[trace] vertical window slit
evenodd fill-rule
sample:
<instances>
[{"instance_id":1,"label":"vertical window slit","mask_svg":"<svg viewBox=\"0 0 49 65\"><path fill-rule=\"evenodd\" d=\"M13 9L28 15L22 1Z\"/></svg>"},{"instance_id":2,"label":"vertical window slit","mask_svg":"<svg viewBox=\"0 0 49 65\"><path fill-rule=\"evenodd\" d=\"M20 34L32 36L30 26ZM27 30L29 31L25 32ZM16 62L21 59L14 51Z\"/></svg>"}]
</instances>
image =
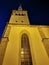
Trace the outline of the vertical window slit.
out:
<instances>
[{"instance_id":1,"label":"vertical window slit","mask_svg":"<svg viewBox=\"0 0 49 65\"><path fill-rule=\"evenodd\" d=\"M21 65L32 65L32 61L31 56L29 43L29 39L27 35L27 34L24 33L21 38Z\"/></svg>"}]
</instances>

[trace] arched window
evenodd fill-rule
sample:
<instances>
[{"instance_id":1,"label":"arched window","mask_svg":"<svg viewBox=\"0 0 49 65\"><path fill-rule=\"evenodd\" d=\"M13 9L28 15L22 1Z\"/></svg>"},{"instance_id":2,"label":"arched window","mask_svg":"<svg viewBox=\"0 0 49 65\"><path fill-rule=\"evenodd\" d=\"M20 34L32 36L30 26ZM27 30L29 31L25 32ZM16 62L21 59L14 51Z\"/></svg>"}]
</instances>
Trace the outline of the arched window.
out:
<instances>
[{"instance_id":1,"label":"arched window","mask_svg":"<svg viewBox=\"0 0 49 65\"><path fill-rule=\"evenodd\" d=\"M29 39L27 35L28 34L23 33L25 34L22 34L21 41L21 65L32 65L32 61L31 56L29 43Z\"/></svg>"}]
</instances>

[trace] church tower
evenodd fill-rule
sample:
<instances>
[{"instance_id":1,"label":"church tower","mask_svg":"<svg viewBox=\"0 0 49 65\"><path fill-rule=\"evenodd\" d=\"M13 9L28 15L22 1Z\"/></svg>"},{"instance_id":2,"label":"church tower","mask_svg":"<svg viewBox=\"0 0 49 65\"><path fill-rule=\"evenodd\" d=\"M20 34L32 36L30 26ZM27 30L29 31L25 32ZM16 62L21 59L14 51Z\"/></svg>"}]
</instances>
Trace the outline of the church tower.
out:
<instances>
[{"instance_id":1,"label":"church tower","mask_svg":"<svg viewBox=\"0 0 49 65\"><path fill-rule=\"evenodd\" d=\"M20 5L17 11L15 10L13 10L9 23L12 24L22 25L26 25L30 23L29 22L27 11L23 11L21 5Z\"/></svg>"},{"instance_id":2,"label":"church tower","mask_svg":"<svg viewBox=\"0 0 49 65\"><path fill-rule=\"evenodd\" d=\"M18 9L19 10L13 10L10 18L9 23L7 23L7 24L4 31L0 45L1 46L0 49L0 65L49 65L49 26L30 25L28 16L28 12L22 9L21 4Z\"/></svg>"}]
</instances>

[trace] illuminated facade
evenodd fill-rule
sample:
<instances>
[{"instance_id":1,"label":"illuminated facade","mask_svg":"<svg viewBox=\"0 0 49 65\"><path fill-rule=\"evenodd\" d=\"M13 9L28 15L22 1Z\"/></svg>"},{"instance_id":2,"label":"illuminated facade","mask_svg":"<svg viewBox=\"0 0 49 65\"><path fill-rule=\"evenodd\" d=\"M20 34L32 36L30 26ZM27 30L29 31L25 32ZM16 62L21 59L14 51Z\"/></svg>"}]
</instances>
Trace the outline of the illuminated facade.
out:
<instances>
[{"instance_id":1,"label":"illuminated facade","mask_svg":"<svg viewBox=\"0 0 49 65\"><path fill-rule=\"evenodd\" d=\"M9 19L9 23L7 23L7 24L4 31L1 42L0 43L0 65L49 65L49 26L34 25L30 25L29 23L29 19L27 13L27 11L23 11L21 7L21 5L18 10L13 10L11 16L10 21Z\"/></svg>"}]
</instances>

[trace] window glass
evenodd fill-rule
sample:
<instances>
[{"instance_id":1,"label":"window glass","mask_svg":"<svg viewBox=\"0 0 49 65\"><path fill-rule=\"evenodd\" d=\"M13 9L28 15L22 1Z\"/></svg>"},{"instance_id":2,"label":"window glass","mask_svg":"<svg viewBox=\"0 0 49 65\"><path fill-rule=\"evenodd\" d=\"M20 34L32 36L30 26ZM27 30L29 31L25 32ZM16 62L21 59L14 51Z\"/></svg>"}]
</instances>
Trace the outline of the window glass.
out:
<instances>
[{"instance_id":1,"label":"window glass","mask_svg":"<svg viewBox=\"0 0 49 65\"><path fill-rule=\"evenodd\" d=\"M30 49L29 43L29 39L27 35L27 34L24 33L21 38L21 65L32 65L32 62Z\"/></svg>"}]
</instances>

